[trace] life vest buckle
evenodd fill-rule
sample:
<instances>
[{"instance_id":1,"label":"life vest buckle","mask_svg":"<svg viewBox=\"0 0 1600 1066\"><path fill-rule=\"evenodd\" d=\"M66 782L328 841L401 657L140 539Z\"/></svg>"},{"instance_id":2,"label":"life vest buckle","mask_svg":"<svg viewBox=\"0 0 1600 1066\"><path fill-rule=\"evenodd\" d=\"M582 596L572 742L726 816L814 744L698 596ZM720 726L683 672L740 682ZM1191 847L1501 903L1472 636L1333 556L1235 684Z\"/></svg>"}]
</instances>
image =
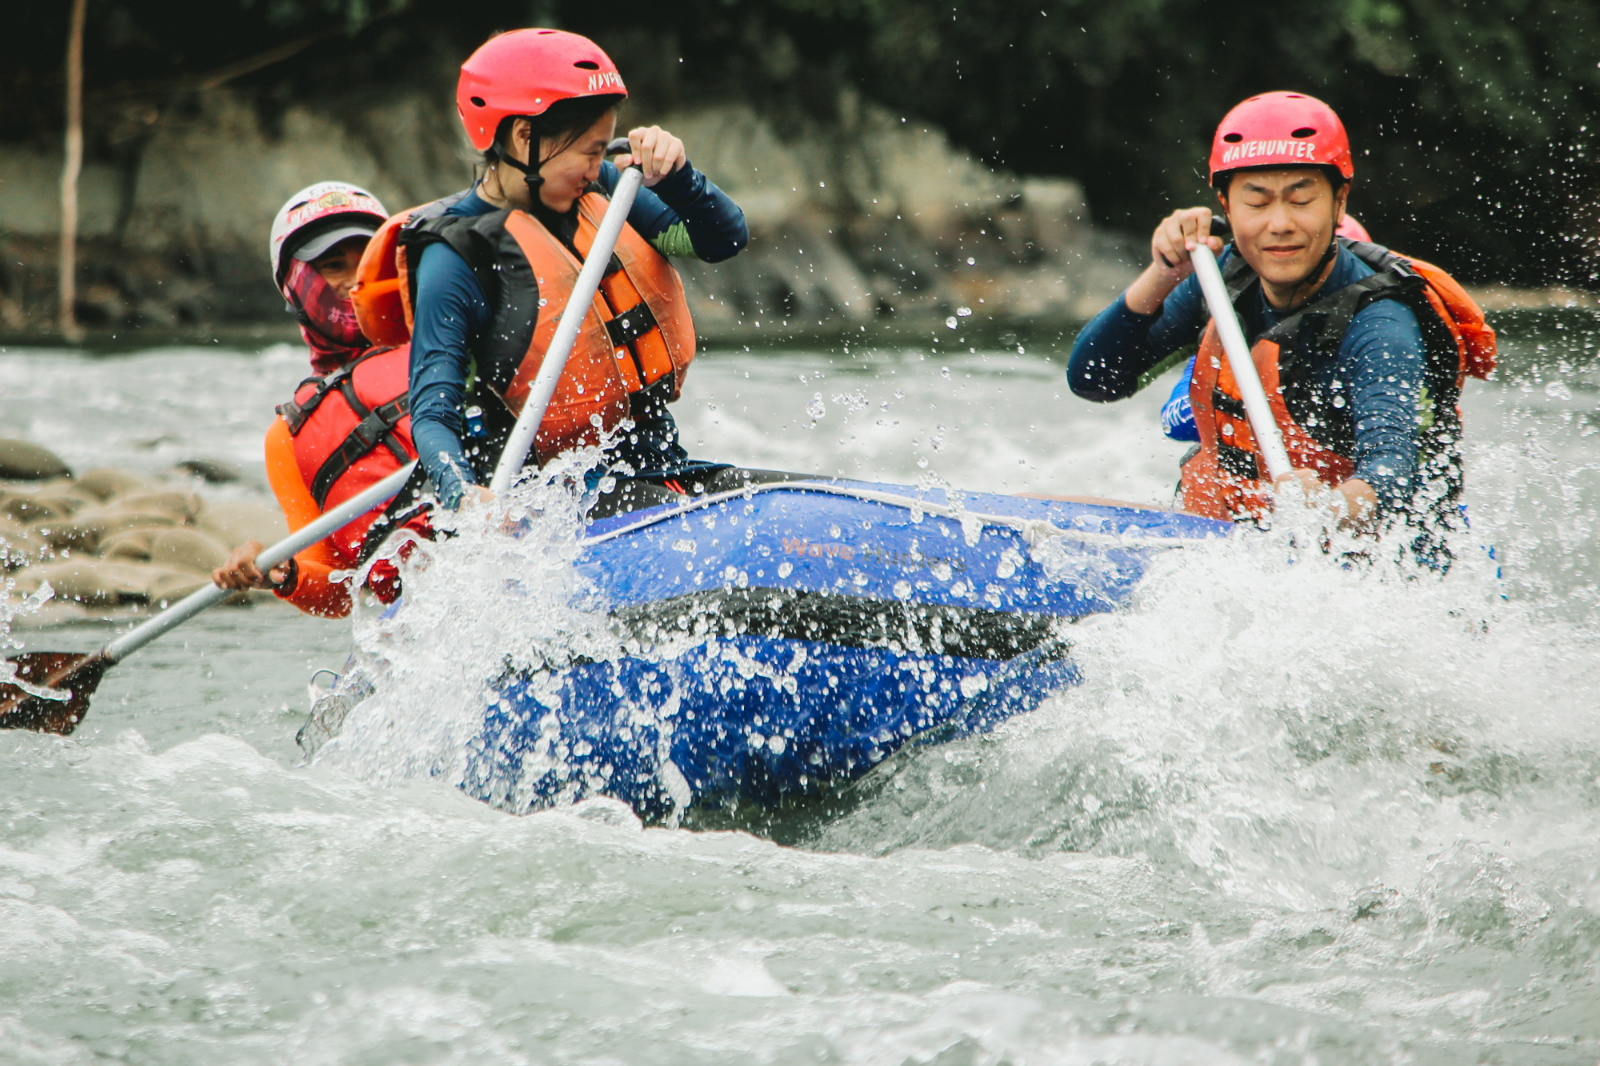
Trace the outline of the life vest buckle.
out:
<instances>
[{"instance_id":1,"label":"life vest buckle","mask_svg":"<svg viewBox=\"0 0 1600 1066\"><path fill-rule=\"evenodd\" d=\"M647 303L641 302L610 319L606 324L614 348L621 348L636 341L658 327L656 317Z\"/></svg>"}]
</instances>

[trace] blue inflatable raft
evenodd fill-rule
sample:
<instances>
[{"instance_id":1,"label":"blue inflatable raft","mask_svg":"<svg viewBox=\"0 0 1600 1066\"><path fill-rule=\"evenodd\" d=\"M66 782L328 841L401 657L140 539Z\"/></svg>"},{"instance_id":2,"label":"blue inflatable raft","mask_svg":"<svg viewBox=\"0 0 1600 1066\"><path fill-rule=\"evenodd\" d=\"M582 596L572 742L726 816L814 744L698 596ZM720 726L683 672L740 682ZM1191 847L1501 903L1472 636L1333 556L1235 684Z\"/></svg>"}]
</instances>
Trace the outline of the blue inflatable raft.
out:
<instances>
[{"instance_id":1,"label":"blue inflatable raft","mask_svg":"<svg viewBox=\"0 0 1600 1066\"><path fill-rule=\"evenodd\" d=\"M906 745L987 731L1076 680L1069 625L1084 615L1112 610L1127 600L1155 552L1228 532L1228 525L1173 512L1082 502L917 490L907 487L741 471L731 490L726 472L700 496L680 496L591 520L578 565L588 582L583 609L606 613L619 639L617 656L504 676L469 757L465 791L501 808L524 812L602 794L622 799L647 818L671 818L694 806L771 805L851 781Z\"/></svg>"}]
</instances>

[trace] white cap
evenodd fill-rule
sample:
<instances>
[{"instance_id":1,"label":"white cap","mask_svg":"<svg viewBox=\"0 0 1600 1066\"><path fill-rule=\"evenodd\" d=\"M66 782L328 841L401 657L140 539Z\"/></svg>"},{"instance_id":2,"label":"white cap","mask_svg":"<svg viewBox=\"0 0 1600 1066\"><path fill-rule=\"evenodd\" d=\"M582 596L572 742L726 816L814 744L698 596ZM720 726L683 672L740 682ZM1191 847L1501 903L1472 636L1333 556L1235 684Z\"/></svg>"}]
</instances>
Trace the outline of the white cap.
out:
<instances>
[{"instance_id":1,"label":"white cap","mask_svg":"<svg viewBox=\"0 0 1600 1066\"><path fill-rule=\"evenodd\" d=\"M275 282L281 286L285 267L283 252L287 244L294 258L309 262L340 241L355 236L371 236L388 216L387 210L369 191L349 183L330 181L311 185L290 197L274 218L269 241L269 259ZM294 236L319 223L317 231L302 241L293 240Z\"/></svg>"}]
</instances>

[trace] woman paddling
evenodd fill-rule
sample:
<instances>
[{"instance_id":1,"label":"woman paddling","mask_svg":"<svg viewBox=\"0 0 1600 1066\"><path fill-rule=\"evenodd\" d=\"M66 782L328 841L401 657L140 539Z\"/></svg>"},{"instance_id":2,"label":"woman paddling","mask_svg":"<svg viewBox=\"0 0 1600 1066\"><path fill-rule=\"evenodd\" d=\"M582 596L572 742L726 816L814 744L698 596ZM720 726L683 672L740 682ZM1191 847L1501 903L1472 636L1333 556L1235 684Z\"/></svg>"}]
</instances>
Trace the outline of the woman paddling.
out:
<instances>
[{"instance_id":1,"label":"woman paddling","mask_svg":"<svg viewBox=\"0 0 1600 1066\"><path fill-rule=\"evenodd\" d=\"M414 431L422 463L446 507L455 508L464 497L488 498L484 483L496 464L620 172L604 159L626 89L611 59L588 38L555 30L525 29L496 36L462 65L456 103L471 144L484 154L484 178L466 193L412 212L394 242L412 311L410 380ZM677 397L696 345L681 282L666 256L717 262L735 255L749 240L739 207L688 162L682 141L656 126L629 132L630 155L617 162L640 165L645 179L617 244L613 262L540 428L530 461L539 465L567 449L608 439L605 467L662 482L719 468L690 461L666 405Z\"/></svg>"},{"instance_id":2,"label":"woman paddling","mask_svg":"<svg viewBox=\"0 0 1600 1066\"><path fill-rule=\"evenodd\" d=\"M289 199L274 220L268 251L275 281L290 310L295 313L318 375L301 382L291 402L281 406L264 443L268 478L291 529L297 529L390 474L415 457L410 430L406 346L373 348L360 330L350 298L361 255L388 212L362 188L337 181L309 186ZM263 575L254 563L264 546L252 540L240 546L212 578L220 588L267 588L309 614L343 618L351 608L350 585L330 579L334 571L357 569L369 530L385 511L380 507ZM392 564L381 560L372 567L366 584L385 602L398 595L398 574ZM400 520L420 535L429 535L424 517L413 513Z\"/></svg>"}]
</instances>

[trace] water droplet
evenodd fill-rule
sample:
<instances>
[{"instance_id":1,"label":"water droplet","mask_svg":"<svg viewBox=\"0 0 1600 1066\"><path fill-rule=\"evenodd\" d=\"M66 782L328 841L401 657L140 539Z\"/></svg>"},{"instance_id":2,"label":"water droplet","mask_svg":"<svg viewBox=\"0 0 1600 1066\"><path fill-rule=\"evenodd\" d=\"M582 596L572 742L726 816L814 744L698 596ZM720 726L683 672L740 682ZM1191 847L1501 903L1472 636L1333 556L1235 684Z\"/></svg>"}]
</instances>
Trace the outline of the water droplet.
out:
<instances>
[{"instance_id":1,"label":"water droplet","mask_svg":"<svg viewBox=\"0 0 1600 1066\"><path fill-rule=\"evenodd\" d=\"M951 316L945 320L946 327L953 330L957 328L958 324L957 317Z\"/></svg>"},{"instance_id":2,"label":"water droplet","mask_svg":"<svg viewBox=\"0 0 1600 1066\"><path fill-rule=\"evenodd\" d=\"M1566 401L1571 400L1573 395L1569 387L1563 381L1555 380L1546 384L1544 391L1547 397L1555 400Z\"/></svg>"},{"instance_id":3,"label":"water droplet","mask_svg":"<svg viewBox=\"0 0 1600 1066\"><path fill-rule=\"evenodd\" d=\"M1345 397L1341 394L1333 396L1331 403L1333 407L1343 409L1346 405Z\"/></svg>"},{"instance_id":4,"label":"water droplet","mask_svg":"<svg viewBox=\"0 0 1600 1066\"><path fill-rule=\"evenodd\" d=\"M962 318L971 316L973 313L972 308L963 306L958 308L956 313L958 317L962 317Z\"/></svg>"}]
</instances>

